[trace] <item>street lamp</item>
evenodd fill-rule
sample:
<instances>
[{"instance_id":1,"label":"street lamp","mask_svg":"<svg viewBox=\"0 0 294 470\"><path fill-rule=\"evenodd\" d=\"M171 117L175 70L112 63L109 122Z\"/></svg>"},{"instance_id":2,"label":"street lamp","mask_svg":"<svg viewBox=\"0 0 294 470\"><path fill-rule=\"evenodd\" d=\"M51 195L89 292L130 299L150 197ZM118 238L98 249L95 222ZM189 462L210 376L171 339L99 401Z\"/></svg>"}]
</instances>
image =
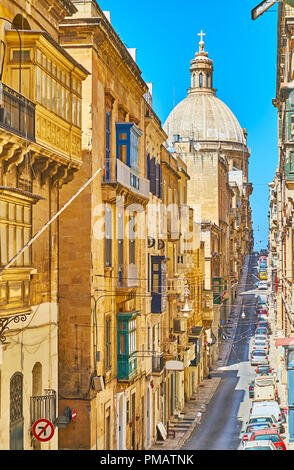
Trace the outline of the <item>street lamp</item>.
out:
<instances>
[{"instance_id":1,"label":"street lamp","mask_svg":"<svg viewBox=\"0 0 294 470\"><path fill-rule=\"evenodd\" d=\"M241 316L242 319L246 319L246 315L244 311L244 309Z\"/></svg>"}]
</instances>

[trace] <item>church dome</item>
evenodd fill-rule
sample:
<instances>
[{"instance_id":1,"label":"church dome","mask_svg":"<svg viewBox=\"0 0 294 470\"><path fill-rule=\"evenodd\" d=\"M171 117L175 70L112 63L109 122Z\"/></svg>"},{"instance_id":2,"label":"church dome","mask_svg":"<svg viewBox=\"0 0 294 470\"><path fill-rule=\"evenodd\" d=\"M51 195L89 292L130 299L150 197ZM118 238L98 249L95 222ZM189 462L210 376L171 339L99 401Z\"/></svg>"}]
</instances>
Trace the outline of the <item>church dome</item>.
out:
<instances>
[{"instance_id":1,"label":"church dome","mask_svg":"<svg viewBox=\"0 0 294 470\"><path fill-rule=\"evenodd\" d=\"M189 89L188 96L173 109L163 127L168 136L168 142L170 146L179 137L186 140L226 142L236 143L246 145L244 134L242 129L238 121L226 104L216 97L216 91L212 88L213 74L213 62L208 57L208 53L204 51L203 33L201 32L201 38L199 50L196 54L196 58L191 62L191 88Z\"/></svg>"}]
</instances>

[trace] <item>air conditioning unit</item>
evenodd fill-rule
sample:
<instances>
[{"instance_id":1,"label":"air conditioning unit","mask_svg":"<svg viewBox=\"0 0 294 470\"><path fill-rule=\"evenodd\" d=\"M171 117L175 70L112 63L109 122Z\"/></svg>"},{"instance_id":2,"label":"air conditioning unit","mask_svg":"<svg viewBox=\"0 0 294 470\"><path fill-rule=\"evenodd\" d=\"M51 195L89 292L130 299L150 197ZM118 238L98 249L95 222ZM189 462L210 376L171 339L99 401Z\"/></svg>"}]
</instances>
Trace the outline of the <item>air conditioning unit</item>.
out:
<instances>
[{"instance_id":1,"label":"air conditioning unit","mask_svg":"<svg viewBox=\"0 0 294 470\"><path fill-rule=\"evenodd\" d=\"M105 390L105 386L104 377L102 376L96 376L92 378L92 386L93 388L97 393Z\"/></svg>"}]
</instances>

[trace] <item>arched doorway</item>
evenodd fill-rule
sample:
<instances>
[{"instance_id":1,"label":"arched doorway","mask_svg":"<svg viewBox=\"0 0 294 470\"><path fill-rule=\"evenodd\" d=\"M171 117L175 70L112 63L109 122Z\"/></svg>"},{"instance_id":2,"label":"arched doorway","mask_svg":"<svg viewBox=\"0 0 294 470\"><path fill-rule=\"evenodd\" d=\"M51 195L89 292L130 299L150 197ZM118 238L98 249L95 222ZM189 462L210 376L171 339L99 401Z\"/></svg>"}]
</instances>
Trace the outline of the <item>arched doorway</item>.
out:
<instances>
[{"instance_id":1,"label":"arched doorway","mask_svg":"<svg viewBox=\"0 0 294 470\"><path fill-rule=\"evenodd\" d=\"M23 413L23 375L18 372L13 375L10 381L10 450L23 450L23 428L24 424Z\"/></svg>"}]
</instances>

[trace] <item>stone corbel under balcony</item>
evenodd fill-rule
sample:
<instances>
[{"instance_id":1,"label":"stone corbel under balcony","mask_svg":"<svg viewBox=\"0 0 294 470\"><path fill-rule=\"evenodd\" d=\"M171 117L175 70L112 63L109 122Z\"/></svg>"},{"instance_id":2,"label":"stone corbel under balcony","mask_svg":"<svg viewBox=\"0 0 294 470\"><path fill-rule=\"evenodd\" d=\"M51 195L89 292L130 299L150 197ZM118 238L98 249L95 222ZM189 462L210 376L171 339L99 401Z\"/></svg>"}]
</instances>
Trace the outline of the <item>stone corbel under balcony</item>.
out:
<instances>
[{"instance_id":1,"label":"stone corbel under balcony","mask_svg":"<svg viewBox=\"0 0 294 470\"><path fill-rule=\"evenodd\" d=\"M50 178L54 186L59 183L59 187L72 181L75 172L79 169L80 165L75 162L64 163L64 159L53 153L35 143L30 143L4 130L0 136L0 159L3 163L3 168L4 174L8 173L15 165L20 171L20 175L29 165L32 175L32 179L40 178L41 185L44 185Z\"/></svg>"}]
</instances>

